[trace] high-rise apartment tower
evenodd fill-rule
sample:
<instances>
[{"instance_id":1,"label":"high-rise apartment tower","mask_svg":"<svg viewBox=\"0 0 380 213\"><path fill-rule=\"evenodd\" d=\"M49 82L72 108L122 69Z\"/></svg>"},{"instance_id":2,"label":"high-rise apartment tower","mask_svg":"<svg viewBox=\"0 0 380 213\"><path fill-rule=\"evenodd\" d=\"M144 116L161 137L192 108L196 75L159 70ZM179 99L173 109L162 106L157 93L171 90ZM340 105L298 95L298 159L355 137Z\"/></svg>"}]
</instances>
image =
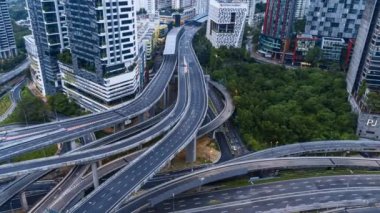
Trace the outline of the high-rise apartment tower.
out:
<instances>
[{"instance_id":1,"label":"high-rise apartment tower","mask_svg":"<svg viewBox=\"0 0 380 213\"><path fill-rule=\"evenodd\" d=\"M17 55L17 50L14 35L10 17L6 0L0 0L0 60L9 58L13 57Z\"/></svg>"}]
</instances>

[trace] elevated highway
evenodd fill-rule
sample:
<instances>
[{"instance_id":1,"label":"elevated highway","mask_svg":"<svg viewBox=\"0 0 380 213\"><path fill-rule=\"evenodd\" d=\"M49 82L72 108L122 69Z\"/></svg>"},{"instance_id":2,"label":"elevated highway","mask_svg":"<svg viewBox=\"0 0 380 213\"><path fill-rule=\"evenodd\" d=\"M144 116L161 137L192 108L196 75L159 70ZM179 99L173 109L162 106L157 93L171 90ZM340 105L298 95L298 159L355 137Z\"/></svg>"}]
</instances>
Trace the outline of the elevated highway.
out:
<instances>
[{"instance_id":1,"label":"elevated highway","mask_svg":"<svg viewBox=\"0 0 380 213\"><path fill-rule=\"evenodd\" d=\"M299 156L316 153L323 154L328 153L351 152L365 152L380 153L380 144L378 141L364 140L344 140L340 141L334 140L328 141L321 141L298 143L292 144L275 147L256 152L231 160L230 162L244 161L247 160L254 159L273 158L278 157Z\"/></svg>"},{"instance_id":2,"label":"elevated highway","mask_svg":"<svg viewBox=\"0 0 380 213\"><path fill-rule=\"evenodd\" d=\"M158 142L130 164L108 180L95 190L82 201L69 211L78 212L89 212L93 211L102 212L107 212L116 208L124 199L129 197L135 192L150 178L157 172L179 152L186 147L189 143L193 141L202 122L205 116L207 108L207 93L204 76L201 68L192 49L191 44L192 38L196 30L192 29L187 30L180 42L179 57L180 59L184 57L186 62L179 70L179 78L184 75L189 75L189 94L185 106L185 111L176 125L167 133L165 137ZM108 199L104 200L105 196Z\"/></svg>"},{"instance_id":3,"label":"elevated highway","mask_svg":"<svg viewBox=\"0 0 380 213\"><path fill-rule=\"evenodd\" d=\"M14 175L18 175L31 172L58 168L60 167L91 162L102 159L139 146L150 141L154 137L159 135L170 129L175 123L176 119L178 120L180 115L179 111L175 112L166 110L157 117L155 117L147 121L149 125L143 123L129 129L111 135L79 148L74 152L69 153L62 156L57 156L41 159L14 164L11 164L0 166L1 171L0 176ZM229 118L233 111L233 106L232 101L225 91L223 93L226 98L226 104L222 112L213 120L207 125L201 127L199 132L206 133L216 128ZM144 127L145 128L158 121L161 118L161 122L133 137L126 139L120 140L124 137L139 131ZM106 146L100 147L98 146L103 145L119 140L119 142ZM169 118L164 119L162 118L170 114ZM90 148L99 147L94 149Z\"/></svg>"},{"instance_id":4,"label":"elevated highway","mask_svg":"<svg viewBox=\"0 0 380 213\"><path fill-rule=\"evenodd\" d=\"M175 107L163 113L161 119L153 118L149 120L150 125L143 125L127 130L132 134L139 133L131 137L125 139L125 132L115 134L80 148L76 151L68 154L14 164L0 165L0 177L6 177L34 172L41 172L65 166L87 164L134 149L166 133L164 137L108 180L70 210L74 212L106 212L119 209L124 200L128 200L135 192L173 158L180 151L186 148L194 153L195 139L219 127L232 115L234 108L231 98L226 91L221 90L226 99L223 111L213 120L201 128L207 109L207 91L204 76L191 45L191 41L196 29L186 28L186 32L180 42L179 55L165 55L162 67L156 76L140 96L119 108L79 118L11 131L2 132L0 138L6 142L0 145L0 161L4 161L12 157L50 145L65 142L104 128L119 124L144 112L152 107L163 95L178 61L179 65L178 76L178 98ZM379 152L379 147L376 142L366 141L325 141L314 143L293 144L287 147L278 147L249 155L181 177L166 184L161 185L143 194L141 198L134 199L120 210L129 212L138 208L156 204L178 193L212 182L245 174L254 171L272 169L319 168L330 167L343 167L380 169L380 160L374 159L327 157L323 158L290 158L255 160L260 158L279 157L317 153L349 151L358 152Z\"/></svg>"},{"instance_id":5,"label":"elevated highway","mask_svg":"<svg viewBox=\"0 0 380 213\"><path fill-rule=\"evenodd\" d=\"M288 212L296 212L304 210L312 210L317 206L317 209L325 206L324 203L332 202L336 204L343 199L369 201L379 202L379 198L375 198L374 194L368 190L378 190L380 185L380 175L372 174L374 175L347 175L305 178L246 186L239 187L231 189L216 190L200 192L190 192L176 196L144 211L151 213L164 211L169 212L179 211L184 212L209 211L226 211L233 212L237 211L241 208L248 207L247 212L269 211L284 212L284 207L288 206ZM368 194L361 195L351 191L367 191ZM347 195L342 196L341 192L347 191L351 192ZM337 192L340 194L333 198L331 194ZM351 205L344 204L348 207ZM334 200L335 197L339 198Z\"/></svg>"},{"instance_id":6,"label":"elevated highway","mask_svg":"<svg viewBox=\"0 0 380 213\"><path fill-rule=\"evenodd\" d=\"M181 177L151 189L135 199L131 200L122 207L119 212L132 212L138 210L142 210L148 207L153 206L167 199L172 198L173 194L177 195L181 193L209 183L248 174L248 173L256 171L269 170L297 169L320 168L328 168L332 167L337 168L345 168L380 169L380 159L353 158L335 157L288 157L286 158L278 158L255 160L250 160L212 166L208 168Z\"/></svg>"},{"instance_id":7,"label":"elevated highway","mask_svg":"<svg viewBox=\"0 0 380 213\"><path fill-rule=\"evenodd\" d=\"M150 109L162 96L174 72L177 59L175 55L166 55L162 65L156 76L152 80L144 91L137 97L131 101L116 109L84 116L77 118L68 119L63 121L56 122L19 129L6 131L0 133L0 139L3 141L10 141L13 143L0 147L0 161L9 159L10 158L26 152L35 150L49 145L71 140L96 131L121 123L138 115Z\"/></svg>"},{"instance_id":8,"label":"elevated highway","mask_svg":"<svg viewBox=\"0 0 380 213\"><path fill-rule=\"evenodd\" d=\"M270 213L281 212L307 212L314 211L321 212L324 210L329 213L331 209L354 208L372 206L376 206L380 199L380 187L358 187L356 188L352 188L307 192L290 195L276 196L272 198L252 199L242 199L235 202L231 202L210 206L188 209L181 211L175 211L178 213L218 213L222 212L226 213L241 212L266 212Z\"/></svg>"},{"instance_id":9,"label":"elevated highway","mask_svg":"<svg viewBox=\"0 0 380 213\"><path fill-rule=\"evenodd\" d=\"M84 193L84 190L90 188L93 184L93 179L92 174L82 174L76 177L72 174L66 177L66 179L71 179L71 181L66 180L62 181L29 211L31 212L42 213L47 210L57 212L61 212L73 202L79 196ZM138 156L142 154L146 150L142 150L133 153L124 157L119 158L106 164L99 167L97 172L100 179L107 175L120 169L126 165Z\"/></svg>"},{"instance_id":10,"label":"elevated highway","mask_svg":"<svg viewBox=\"0 0 380 213\"><path fill-rule=\"evenodd\" d=\"M0 75L0 85L1 85L7 82L16 77L16 76L20 74L30 66L30 62L29 59L26 59L20 64L12 70L4 74Z\"/></svg>"},{"instance_id":11,"label":"elevated highway","mask_svg":"<svg viewBox=\"0 0 380 213\"><path fill-rule=\"evenodd\" d=\"M210 132L216 129L226 122L232 115L235 109L232 98L225 87L216 82L212 81L208 81L208 83L212 85L214 87L223 95L224 99L224 106L221 112L210 122L200 128L198 133L198 137L201 137Z\"/></svg>"}]
</instances>

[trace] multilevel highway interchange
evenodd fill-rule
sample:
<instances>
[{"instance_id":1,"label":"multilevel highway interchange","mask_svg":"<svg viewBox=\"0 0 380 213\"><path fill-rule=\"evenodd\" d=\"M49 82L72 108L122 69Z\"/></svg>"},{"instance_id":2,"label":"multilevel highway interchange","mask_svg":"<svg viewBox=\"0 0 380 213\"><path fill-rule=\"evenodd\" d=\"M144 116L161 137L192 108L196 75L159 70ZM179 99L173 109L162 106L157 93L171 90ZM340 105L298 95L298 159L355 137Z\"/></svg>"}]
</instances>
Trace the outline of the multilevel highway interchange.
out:
<instances>
[{"instance_id":1,"label":"multilevel highway interchange","mask_svg":"<svg viewBox=\"0 0 380 213\"><path fill-rule=\"evenodd\" d=\"M1 211L9 211L8 207L21 209L20 204L11 206L15 200L23 204L24 209L28 199L33 200L34 205L29 207L30 212L220 212L291 212L334 209L338 212L347 209L372 210L380 212L376 207L380 200L380 175L353 175L309 178L212 191L200 191L202 186L220 181L252 175L256 181L260 173L275 173L280 170L290 170L320 168L342 168L368 170L378 170L380 166L380 159L357 157L342 157L342 153L360 153L367 156L380 152L380 143L373 141L362 140L354 141L322 141L280 146L207 165L183 171L164 174L159 172L181 151L185 149L187 162L194 162L196 158L196 139L206 135L215 136L225 122L233 115L234 109L231 97L223 86L206 78L192 47L192 40L198 28L187 26L171 30L168 35L162 65L144 91L134 99L114 109L81 117L23 128L9 129L0 133L0 177L7 181L0 187L1 195L0 199ZM56 156L10 164L10 159L28 152L41 149L54 144L70 144L71 150ZM65 177L55 186L48 188L52 183L45 183L44 187L35 184L42 176L61 168L71 168ZM114 133L99 139L94 138L94 132L111 127ZM170 88L173 84L177 86L177 97L173 104L169 104ZM218 108L218 114L210 117L208 107L210 99ZM163 105L164 109L156 114L149 113L158 105ZM73 141L81 137L84 145L78 147ZM30 193L31 188L37 188L45 193L41 196L36 192ZM136 124L125 127L127 122L132 119L137 120ZM111 159L107 164L99 165L100 160ZM217 99L216 92L222 101Z\"/></svg>"}]
</instances>

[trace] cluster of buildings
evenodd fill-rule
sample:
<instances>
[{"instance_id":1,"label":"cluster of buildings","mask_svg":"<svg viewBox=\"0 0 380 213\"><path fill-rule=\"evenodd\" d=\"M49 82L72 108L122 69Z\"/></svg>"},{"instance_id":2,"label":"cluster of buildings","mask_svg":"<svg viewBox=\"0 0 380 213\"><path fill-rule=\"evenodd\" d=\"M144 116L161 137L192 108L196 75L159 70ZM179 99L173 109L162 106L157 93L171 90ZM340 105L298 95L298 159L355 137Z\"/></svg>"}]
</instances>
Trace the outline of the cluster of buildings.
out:
<instances>
[{"instance_id":1,"label":"cluster of buildings","mask_svg":"<svg viewBox=\"0 0 380 213\"><path fill-rule=\"evenodd\" d=\"M346 67L348 67L358 33L366 6L366 0L349 0L345 1L335 0L326 1L314 0L268 0L260 42L260 53L266 57L276 59L288 64L297 65L303 64L306 55L309 50L315 47L319 47L322 51L322 59L337 62L344 62ZM299 20L305 20L305 27L302 33L295 31L295 23Z\"/></svg>"},{"instance_id":2,"label":"cluster of buildings","mask_svg":"<svg viewBox=\"0 0 380 213\"><path fill-rule=\"evenodd\" d=\"M359 114L358 127L358 136L378 140L380 136L380 109L372 109L369 105L371 98L380 96L370 96L371 93L380 94L380 0L374 0L267 0L259 42L258 53L268 58L288 64L295 65L310 65L305 62L308 52L314 49L319 49L319 59L323 61L325 65L342 64L347 73L347 89L353 110ZM210 0L206 36L215 48L222 46L231 47L241 47L245 23L249 24L256 20L258 14L252 11L251 1L217 0ZM305 26L301 33L295 31L295 25L303 21Z\"/></svg>"},{"instance_id":3,"label":"cluster of buildings","mask_svg":"<svg viewBox=\"0 0 380 213\"><path fill-rule=\"evenodd\" d=\"M110 0L26 0L30 23L33 34L25 37L26 47L31 64L31 74L37 89L45 96L51 95L57 92L63 92L82 107L92 111L99 111L107 109L132 98L142 91L149 79L149 74L147 68L147 60L154 60L154 49L158 43L163 42L168 31L176 20L180 24L197 15L207 14L208 1L200 0L120 0L116 1ZM165 15L159 15L163 9L171 12ZM142 14L136 14L143 8L146 13ZM188 11L193 11L189 16ZM179 21L175 19L179 16Z\"/></svg>"},{"instance_id":4,"label":"cluster of buildings","mask_svg":"<svg viewBox=\"0 0 380 213\"><path fill-rule=\"evenodd\" d=\"M281 60L285 63L299 64L303 62L308 51L315 47L320 47L322 54L321 58L330 61L343 61L347 66L347 89L353 97L357 97L359 88L365 81L367 89L380 90L380 65L378 61L377 54L379 54L380 42L377 42L379 34L380 25L379 16L379 6L380 2L376 0L349 0L345 1L337 0L322 1L318 0L267 0L266 11L260 39L259 52L266 55L268 57ZM299 19L305 19L305 28L303 34L297 34L294 28L295 21Z\"/></svg>"},{"instance_id":5,"label":"cluster of buildings","mask_svg":"<svg viewBox=\"0 0 380 213\"><path fill-rule=\"evenodd\" d=\"M53 95L57 92L63 92L82 107L92 111L102 111L132 98L142 91L151 76L146 68L148 60L154 59L154 51L157 44L164 42L166 34L170 28L192 21L200 23L208 21L207 36L215 47L226 46L240 47L242 42L245 23L253 25L257 18L255 12L256 3L265 2L265 0L117 0L26 0L27 10L29 15L28 22L33 34L24 38L28 56L31 62L31 76L36 87L43 96ZM17 54L9 14L5 0L0 0L0 59L8 58Z\"/></svg>"},{"instance_id":6,"label":"cluster of buildings","mask_svg":"<svg viewBox=\"0 0 380 213\"><path fill-rule=\"evenodd\" d=\"M321 58L327 62L336 62L344 65L347 72L346 80L350 103L354 111L359 114L358 125L358 136L378 140L380 136L380 111L369 106L369 103L375 101L370 99L377 96L370 96L371 93L380 94L380 0L330 0L326 1L316 0L305 1L299 0L268 0L266 10L259 47L259 52L269 58L281 60L283 63L302 64L308 51L316 47L321 49ZM298 34L294 30L294 24L297 19L305 19L304 33Z\"/></svg>"}]
</instances>

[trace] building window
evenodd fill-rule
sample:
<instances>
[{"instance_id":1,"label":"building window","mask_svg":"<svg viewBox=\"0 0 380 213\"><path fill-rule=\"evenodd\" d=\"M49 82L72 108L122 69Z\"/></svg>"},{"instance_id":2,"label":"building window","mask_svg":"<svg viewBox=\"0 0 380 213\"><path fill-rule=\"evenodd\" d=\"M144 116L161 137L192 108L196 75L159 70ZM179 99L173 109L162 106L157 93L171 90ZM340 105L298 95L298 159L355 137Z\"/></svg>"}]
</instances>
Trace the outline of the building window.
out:
<instances>
[{"instance_id":1,"label":"building window","mask_svg":"<svg viewBox=\"0 0 380 213\"><path fill-rule=\"evenodd\" d=\"M236 18L236 13L234 12L232 13L231 14L231 22L234 23Z\"/></svg>"}]
</instances>

